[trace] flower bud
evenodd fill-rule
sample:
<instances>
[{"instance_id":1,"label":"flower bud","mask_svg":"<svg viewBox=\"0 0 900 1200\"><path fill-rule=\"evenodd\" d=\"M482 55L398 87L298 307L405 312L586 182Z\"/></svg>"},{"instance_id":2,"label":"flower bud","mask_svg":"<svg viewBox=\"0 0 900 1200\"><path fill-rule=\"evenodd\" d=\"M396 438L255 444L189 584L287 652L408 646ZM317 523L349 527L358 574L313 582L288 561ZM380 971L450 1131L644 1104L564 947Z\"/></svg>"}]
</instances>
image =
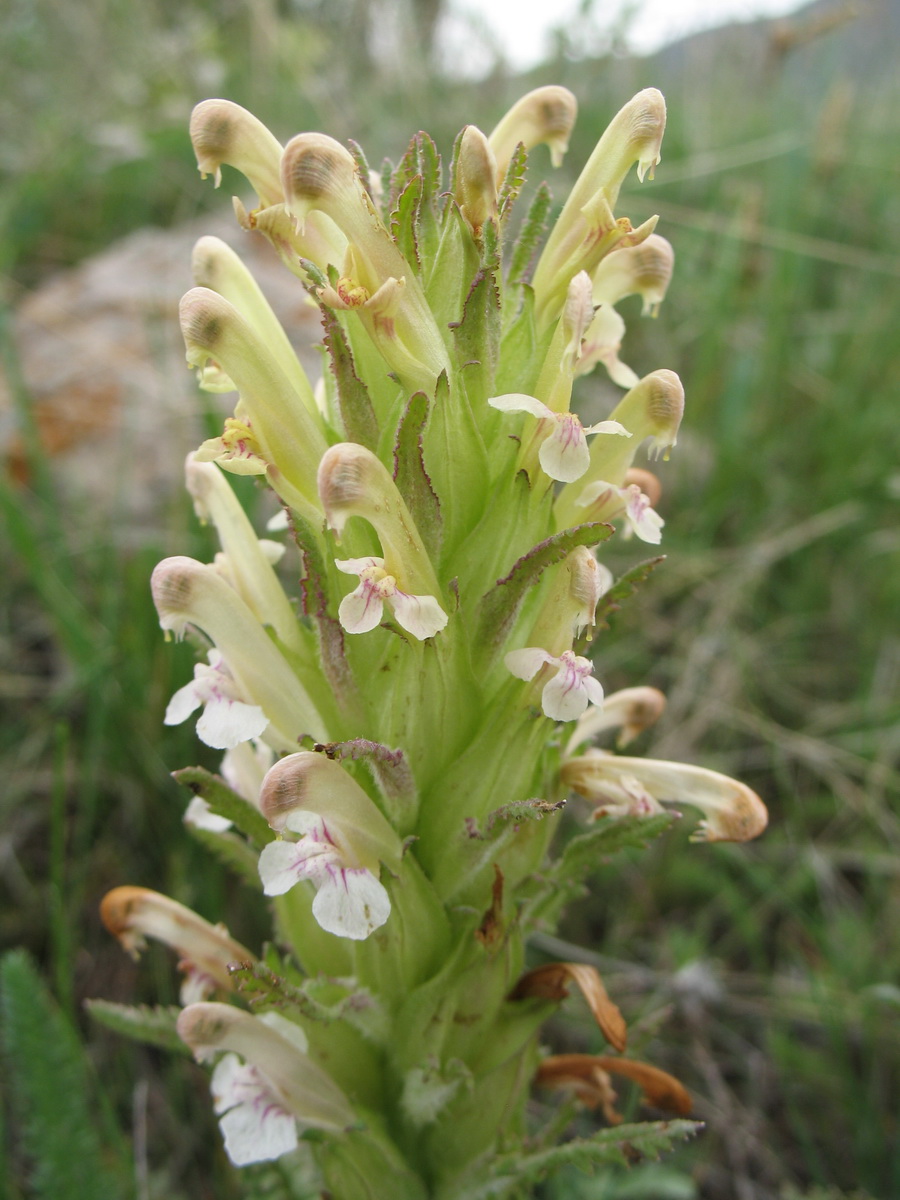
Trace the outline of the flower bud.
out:
<instances>
[{"instance_id":1,"label":"flower bud","mask_svg":"<svg viewBox=\"0 0 900 1200\"><path fill-rule=\"evenodd\" d=\"M228 164L242 172L257 192L261 209L280 203L282 199L280 175L281 145L264 124L241 106L223 99L208 99L197 105L191 115L190 134L201 175L213 174L216 188L221 184L221 164Z\"/></svg>"},{"instance_id":2,"label":"flower bud","mask_svg":"<svg viewBox=\"0 0 900 1200\"><path fill-rule=\"evenodd\" d=\"M213 521L227 561L229 580L262 624L271 626L283 644L296 651L302 646L297 617L247 516L223 473L214 464L196 461L194 454L189 454L185 466L186 484L199 521Z\"/></svg>"},{"instance_id":3,"label":"flower bud","mask_svg":"<svg viewBox=\"0 0 900 1200\"><path fill-rule=\"evenodd\" d=\"M249 324L231 303L215 292L205 288L194 288L183 297L180 308L181 325L189 364L202 368L211 358L225 371L239 393L262 458L275 467L304 499L304 517L316 526L321 520L314 485L317 466L326 446L315 404L310 408Z\"/></svg>"},{"instance_id":4,"label":"flower bud","mask_svg":"<svg viewBox=\"0 0 900 1200\"><path fill-rule=\"evenodd\" d=\"M577 100L569 90L560 86L550 85L535 89L519 99L505 115L491 133L488 140L497 162L498 181L502 180L517 145L521 142L529 152L537 144L547 144L550 149L552 165L558 168L568 147L569 137L577 115Z\"/></svg>"},{"instance_id":5,"label":"flower bud","mask_svg":"<svg viewBox=\"0 0 900 1200\"><path fill-rule=\"evenodd\" d=\"M234 307L253 329L259 342L270 353L309 409L315 413L317 408L310 383L282 326L252 275L237 254L221 239L205 235L195 244L192 256L192 273L196 285L218 293Z\"/></svg>"},{"instance_id":6,"label":"flower bud","mask_svg":"<svg viewBox=\"0 0 900 1200\"><path fill-rule=\"evenodd\" d=\"M593 299L595 304L614 305L627 296L635 293L641 296L643 303L643 315L655 315L666 294L674 267L674 252L670 243L662 236L652 233L640 245L620 247L604 257L593 273Z\"/></svg>"},{"instance_id":7,"label":"flower bud","mask_svg":"<svg viewBox=\"0 0 900 1200\"><path fill-rule=\"evenodd\" d=\"M665 709L666 699L663 693L654 687L640 686L620 690L605 697L603 709L594 707L588 709L578 722L564 754L567 758L573 756L578 747L586 742L594 740L599 734L609 729L621 728L617 745L622 748L658 720Z\"/></svg>"},{"instance_id":8,"label":"flower bud","mask_svg":"<svg viewBox=\"0 0 900 1200\"><path fill-rule=\"evenodd\" d=\"M279 750L293 750L300 735L324 736L324 723L302 685L248 606L214 568L187 557L171 557L158 564L151 577L151 589L162 629L180 638L189 624L196 626L216 645L236 681L244 700L260 707L270 722L263 739Z\"/></svg>"},{"instance_id":9,"label":"flower bud","mask_svg":"<svg viewBox=\"0 0 900 1200\"><path fill-rule=\"evenodd\" d=\"M695 841L747 841L759 836L769 821L766 807L756 793L740 782L696 765L628 757L592 750L580 757L568 760L562 767L561 776L567 785L597 805L595 816L600 817L624 804L630 806L635 797L635 782L658 807L659 802L678 802L699 808L706 815L691 839Z\"/></svg>"},{"instance_id":10,"label":"flower bud","mask_svg":"<svg viewBox=\"0 0 900 1200\"><path fill-rule=\"evenodd\" d=\"M434 571L418 530L406 505L387 469L371 451L355 443L340 443L329 448L322 458L318 473L318 490L328 523L339 539L347 521L352 516L362 517L374 527L382 546L385 572L395 578L404 591L414 594L438 597L440 590Z\"/></svg>"},{"instance_id":11,"label":"flower bud","mask_svg":"<svg viewBox=\"0 0 900 1200\"><path fill-rule=\"evenodd\" d=\"M207 995L217 988L232 990L229 964L254 960L255 956L231 937L223 925L212 925L188 908L162 894L141 887L121 886L107 893L101 902L100 915L106 927L118 940L131 957L136 959L145 947L147 937L160 941L178 953L182 961L179 965L186 975L181 1002L188 1003L185 993L195 999Z\"/></svg>"},{"instance_id":12,"label":"flower bud","mask_svg":"<svg viewBox=\"0 0 900 1200\"><path fill-rule=\"evenodd\" d=\"M355 1115L345 1095L330 1076L299 1047L304 1044L302 1032L297 1026L292 1034L281 1028L292 1024L277 1014L267 1014L267 1019L257 1017L234 1006L212 1002L192 1004L179 1015L177 1033L201 1062L215 1056L221 1051L234 1051L260 1072L272 1099L306 1126L333 1131L343 1130L355 1122ZM277 1025L270 1023L272 1016L277 1017Z\"/></svg>"},{"instance_id":13,"label":"flower bud","mask_svg":"<svg viewBox=\"0 0 900 1200\"><path fill-rule=\"evenodd\" d=\"M454 196L466 221L477 238L481 236L485 222L497 217L497 164L487 138L475 125L468 125L463 130L460 139L454 181Z\"/></svg>"}]
</instances>

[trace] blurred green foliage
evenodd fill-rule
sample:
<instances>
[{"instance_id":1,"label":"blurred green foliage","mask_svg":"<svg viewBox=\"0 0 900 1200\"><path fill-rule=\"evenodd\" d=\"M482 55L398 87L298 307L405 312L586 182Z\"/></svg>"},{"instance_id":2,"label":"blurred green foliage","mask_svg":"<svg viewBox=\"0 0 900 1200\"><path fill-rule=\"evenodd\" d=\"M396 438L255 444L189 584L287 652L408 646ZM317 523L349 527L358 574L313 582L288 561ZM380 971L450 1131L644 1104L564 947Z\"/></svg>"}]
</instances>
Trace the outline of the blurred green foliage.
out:
<instances>
[{"instance_id":1,"label":"blurred green foliage","mask_svg":"<svg viewBox=\"0 0 900 1200\"><path fill-rule=\"evenodd\" d=\"M523 81L498 70L481 82L447 80L424 53L405 72L388 67L348 20L354 5L97 0L73 7L45 0L10 0L0 17L0 119L9 136L0 155L0 266L10 303L23 287L148 223L174 224L223 199L198 181L185 129L191 104L217 93L248 106L282 138L306 127L360 140L372 162L399 153L417 127L432 131L444 153L466 119L489 129L516 95L541 82L571 86L582 108L563 176L578 170L613 111L638 88L652 84L666 92L671 117L656 181L632 186L620 207L637 221L656 211L677 252L676 278L658 321L641 323L622 356L641 370L673 365L687 384L688 416L673 461L662 469L668 562L600 640L598 672L608 688L646 681L666 690L670 708L654 742L654 756L694 759L744 777L770 804L771 831L753 847L687 846L685 821L649 851L599 868L590 897L573 906L565 937L593 950L608 987L631 1020L633 1053L646 1050L691 1086L710 1131L656 1175L560 1177L542 1196L885 1200L900 1195L899 925L889 917L900 893L898 796L900 611L896 389L900 308L896 144L897 79L885 51L887 32L860 19L818 39L782 45L753 30L688 44L649 60L572 61L561 35L559 58ZM106 888L127 881L168 892L255 946L265 926L261 904L185 838L173 767L217 764L187 729L163 729L164 703L188 673L191 649L163 645L146 587L151 567L165 553L210 554L179 496L160 517L159 543L130 552L61 509L52 469L32 439L30 489L3 481L4 604L0 608L0 686L11 712L3 724L3 941L30 947L70 1019L86 995L170 1004L176 997L170 961L151 950L137 970L98 928L95 905ZM238 1196L238 1183L224 1165L201 1076L149 1048L122 1050L112 1037L81 1024L122 1129L148 1134L142 1196ZM9 1194L20 1197L32 1158L15 1104L7 1104ZM572 1011L555 1020L555 1046L594 1050L592 1029ZM4 371L15 382L15 345L3 323ZM539 150L530 169L532 187L550 171ZM594 380L584 384L584 403L604 403ZM20 393L19 425L28 433L28 397Z\"/></svg>"}]
</instances>

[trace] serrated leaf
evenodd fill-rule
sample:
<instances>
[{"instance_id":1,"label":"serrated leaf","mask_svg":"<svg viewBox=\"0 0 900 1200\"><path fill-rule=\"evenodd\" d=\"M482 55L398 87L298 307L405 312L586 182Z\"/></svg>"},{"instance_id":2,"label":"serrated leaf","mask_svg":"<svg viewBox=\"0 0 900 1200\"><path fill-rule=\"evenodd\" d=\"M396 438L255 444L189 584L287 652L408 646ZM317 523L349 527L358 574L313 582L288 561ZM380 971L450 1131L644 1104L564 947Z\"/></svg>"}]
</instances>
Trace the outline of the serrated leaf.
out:
<instances>
[{"instance_id":1,"label":"serrated leaf","mask_svg":"<svg viewBox=\"0 0 900 1200\"><path fill-rule=\"evenodd\" d=\"M0 998L5 1072L4 1085L7 1096L15 1099L10 1114L29 1165L29 1194L37 1200L118 1200L129 1194L133 1170L104 1104L98 1104L98 1087L85 1052L75 1032L51 998L30 958L21 950L8 952L0 963Z\"/></svg>"},{"instance_id":2,"label":"serrated leaf","mask_svg":"<svg viewBox=\"0 0 900 1200\"><path fill-rule=\"evenodd\" d=\"M415 799L417 792L415 780L404 753L401 749L394 749L369 739L358 738L347 741L317 744L315 748L330 758L340 761L365 761L384 795L390 799Z\"/></svg>"},{"instance_id":3,"label":"serrated leaf","mask_svg":"<svg viewBox=\"0 0 900 1200\"><path fill-rule=\"evenodd\" d=\"M501 335L501 299L497 281L499 261L496 251L488 257L473 279L464 303L461 320L451 323L457 366L467 368L464 377L467 394L473 406L483 405L493 392ZM485 226L485 232L495 227L489 221Z\"/></svg>"},{"instance_id":4,"label":"serrated leaf","mask_svg":"<svg viewBox=\"0 0 900 1200\"><path fill-rule=\"evenodd\" d=\"M678 814L670 812L644 816L605 817L595 821L589 830L572 838L566 845L561 856L553 865L550 872L561 881L581 877L604 858L625 849L644 849L656 838L669 829L678 818Z\"/></svg>"},{"instance_id":5,"label":"serrated leaf","mask_svg":"<svg viewBox=\"0 0 900 1200\"><path fill-rule=\"evenodd\" d=\"M275 839L276 835L269 827L261 813L245 799L227 785L226 781L201 766L183 768L172 773L173 778L205 801L214 813L232 821L236 828L260 847Z\"/></svg>"},{"instance_id":6,"label":"serrated leaf","mask_svg":"<svg viewBox=\"0 0 900 1200\"><path fill-rule=\"evenodd\" d=\"M560 811L565 805L564 801L550 802L537 798L520 801L514 801L499 807L488 814L482 831L474 818L467 818L465 823L467 836L480 840L487 840L497 837L506 826L541 820L553 813Z\"/></svg>"},{"instance_id":7,"label":"serrated leaf","mask_svg":"<svg viewBox=\"0 0 900 1200\"><path fill-rule=\"evenodd\" d=\"M547 183L541 183L535 194L514 245L507 278L510 284L526 283L530 281L532 269L537 249L547 229L549 215L552 204L552 195Z\"/></svg>"},{"instance_id":8,"label":"serrated leaf","mask_svg":"<svg viewBox=\"0 0 900 1200\"><path fill-rule=\"evenodd\" d=\"M326 287L329 281L326 275L317 264L310 260L301 257L298 262L315 288Z\"/></svg>"},{"instance_id":9,"label":"serrated leaf","mask_svg":"<svg viewBox=\"0 0 900 1200\"><path fill-rule=\"evenodd\" d=\"M514 151L507 168L506 173L498 194L498 209L501 228L504 228L522 188L526 176L527 158L527 151L523 143L519 143Z\"/></svg>"},{"instance_id":10,"label":"serrated leaf","mask_svg":"<svg viewBox=\"0 0 900 1200\"><path fill-rule=\"evenodd\" d=\"M344 331L333 310L325 305L321 305L324 336L323 340L328 354L330 367L335 380L339 407L347 438L375 452L380 432L377 418L366 385L358 376L353 356Z\"/></svg>"},{"instance_id":11,"label":"serrated leaf","mask_svg":"<svg viewBox=\"0 0 900 1200\"><path fill-rule=\"evenodd\" d=\"M440 504L424 464L424 434L429 412L429 402L425 393L419 392L410 397L399 423L394 448L394 480L410 511L433 562L439 560L443 533L443 525Z\"/></svg>"},{"instance_id":12,"label":"serrated leaf","mask_svg":"<svg viewBox=\"0 0 900 1200\"><path fill-rule=\"evenodd\" d=\"M396 208L391 212L390 233L395 243L409 265L416 275L421 274L422 259L418 242L418 227L422 202L423 182L421 175L414 175L400 193Z\"/></svg>"},{"instance_id":13,"label":"serrated leaf","mask_svg":"<svg viewBox=\"0 0 900 1200\"><path fill-rule=\"evenodd\" d=\"M300 984L293 984L261 962L243 964L229 969L238 990L249 1002L253 1008L264 1009L274 1008L282 1012L291 1010L311 1020L327 1024L340 1020L346 1021L366 1037L378 1041L383 1040L387 1032L386 1018L380 1002L365 988L357 987L352 980L345 984L330 978L306 979ZM317 992L326 999L318 998Z\"/></svg>"},{"instance_id":14,"label":"serrated leaf","mask_svg":"<svg viewBox=\"0 0 900 1200\"><path fill-rule=\"evenodd\" d=\"M623 601L629 597L645 582L656 567L664 561L666 556L662 555L642 562L625 572L601 598L595 614L595 630L609 629L608 617L620 609Z\"/></svg>"},{"instance_id":15,"label":"serrated leaf","mask_svg":"<svg viewBox=\"0 0 900 1200\"><path fill-rule=\"evenodd\" d=\"M526 595L547 568L561 561L578 546L595 546L608 538L613 532L612 527L602 522L593 522L560 532L544 540L517 561L508 575L498 580L482 599L479 606L480 641L488 650L492 662L504 644Z\"/></svg>"},{"instance_id":16,"label":"serrated leaf","mask_svg":"<svg viewBox=\"0 0 900 1200\"><path fill-rule=\"evenodd\" d=\"M300 580L301 605L304 613L316 622L319 638L319 657L323 671L343 716L356 722L360 719L360 697L345 653L344 632L338 620L329 613L328 606L329 589L327 568L314 532L296 512L292 511L290 520L303 565L303 574Z\"/></svg>"},{"instance_id":17,"label":"serrated leaf","mask_svg":"<svg viewBox=\"0 0 900 1200\"><path fill-rule=\"evenodd\" d=\"M703 1123L684 1119L641 1123L601 1129L590 1138L577 1139L538 1153L505 1156L497 1160L487 1169L492 1178L458 1189L456 1200L487 1200L505 1195L512 1186L536 1180L565 1165L572 1165L586 1170L604 1163L630 1165L643 1159L657 1159L662 1152L671 1150L674 1142L692 1137L704 1128Z\"/></svg>"},{"instance_id":18,"label":"serrated leaf","mask_svg":"<svg viewBox=\"0 0 900 1200\"><path fill-rule=\"evenodd\" d=\"M191 1051L176 1033L176 1022L182 1008L176 1006L136 1006L117 1003L98 998L86 1000L83 1005L92 1018L109 1029L140 1042L161 1047L187 1056Z\"/></svg>"}]
</instances>

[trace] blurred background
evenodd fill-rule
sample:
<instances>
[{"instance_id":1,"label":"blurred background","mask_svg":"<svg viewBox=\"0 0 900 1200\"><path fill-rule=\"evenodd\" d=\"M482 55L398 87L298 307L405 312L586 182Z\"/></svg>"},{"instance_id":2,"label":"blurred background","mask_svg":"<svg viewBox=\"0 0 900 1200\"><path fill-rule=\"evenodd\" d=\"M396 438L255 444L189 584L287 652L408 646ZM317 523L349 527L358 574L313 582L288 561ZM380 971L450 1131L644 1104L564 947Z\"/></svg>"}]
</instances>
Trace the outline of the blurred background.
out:
<instances>
[{"instance_id":1,"label":"blurred background","mask_svg":"<svg viewBox=\"0 0 900 1200\"><path fill-rule=\"evenodd\" d=\"M211 557L211 538L196 525L180 483L182 456L217 419L186 371L175 318L195 237L216 231L249 256L304 353L317 339L296 288L235 230L228 199L244 182L228 171L220 192L199 181L186 129L192 104L218 94L248 107L282 139L308 128L359 141L372 164L400 156L414 131L427 128L447 158L457 130L472 121L488 132L515 98L538 84L562 83L578 96L580 114L564 168L553 173L543 147L530 160L529 187L546 178L562 200L610 117L636 90L653 84L666 93L670 121L654 182L628 181L616 210L637 222L655 212L676 251L676 276L658 320L641 320L633 297L623 358L639 372L675 368L686 384L687 412L677 451L663 469L666 562L597 643L598 672L608 689L647 681L669 694L668 716L645 746L657 757L698 761L746 779L770 806L771 830L751 846L690 846L681 828L643 854L603 864L560 936L536 949L596 964L632 1026L632 1046L688 1084L708 1132L664 1163L588 1177L574 1172L540 1185L545 1200L895 1200L900 1194L900 813L900 629L898 391L900 380L900 74L900 0L828 0L722 26L726 6L573 4L553 21L543 7L466 6L446 0L7 0L0 15L0 425L4 463L2 502L0 913L2 1026L5 1060L0 1172L10 1199L286 1196L277 1169L227 1170L201 1074L170 1053L120 1040L86 1015L85 998L175 1004L178 987L169 956L151 949L136 968L100 926L96 906L106 889L127 881L167 892L256 947L268 928L263 904L183 829L184 796L168 772L187 763L218 764L190 729L161 725L167 698L190 676L191 648L164 644L149 598L149 572L166 553ZM547 1033L556 1048L594 1051L599 1037L574 1006ZM626 542L611 566L631 565L641 554ZM604 385L589 377L580 398L589 405Z\"/></svg>"}]
</instances>

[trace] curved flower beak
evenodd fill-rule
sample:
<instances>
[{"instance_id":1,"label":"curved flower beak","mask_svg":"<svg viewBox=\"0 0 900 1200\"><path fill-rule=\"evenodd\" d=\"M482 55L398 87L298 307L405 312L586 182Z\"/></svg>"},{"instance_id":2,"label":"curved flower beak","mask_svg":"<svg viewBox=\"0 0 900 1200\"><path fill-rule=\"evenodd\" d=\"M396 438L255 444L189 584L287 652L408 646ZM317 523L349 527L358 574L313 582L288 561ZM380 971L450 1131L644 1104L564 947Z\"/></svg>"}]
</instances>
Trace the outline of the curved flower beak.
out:
<instances>
[{"instance_id":1,"label":"curved flower beak","mask_svg":"<svg viewBox=\"0 0 900 1200\"><path fill-rule=\"evenodd\" d=\"M613 814L625 804L630 812L638 790L658 812L660 801L682 803L701 809L705 817L692 837L693 841L748 841L760 835L768 823L767 810L761 799L743 783L708 769L690 764L621 756L590 749L583 756L566 761L561 770L561 777L568 786L597 805L595 817Z\"/></svg>"}]
</instances>

